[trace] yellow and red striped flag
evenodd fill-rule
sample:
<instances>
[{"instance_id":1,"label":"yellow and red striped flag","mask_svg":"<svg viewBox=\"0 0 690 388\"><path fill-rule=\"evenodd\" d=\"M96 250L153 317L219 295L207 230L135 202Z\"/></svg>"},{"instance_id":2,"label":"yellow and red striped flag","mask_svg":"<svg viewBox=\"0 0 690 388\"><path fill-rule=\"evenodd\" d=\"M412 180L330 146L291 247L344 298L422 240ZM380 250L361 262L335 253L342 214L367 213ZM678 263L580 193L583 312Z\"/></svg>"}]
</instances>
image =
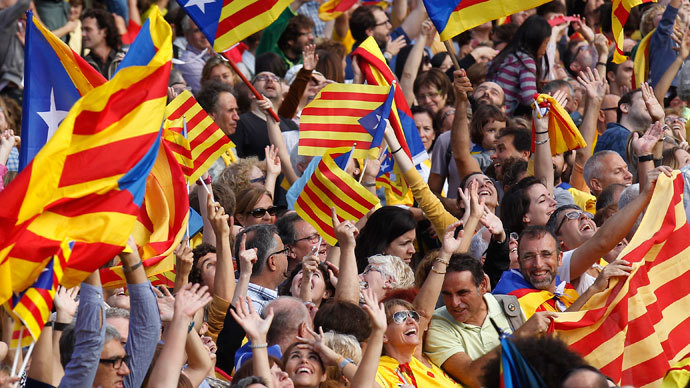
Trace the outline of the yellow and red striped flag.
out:
<instances>
[{"instance_id":1,"label":"yellow and red striped flag","mask_svg":"<svg viewBox=\"0 0 690 388\"><path fill-rule=\"evenodd\" d=\"M328 21L337 18L345 12L349 10L352 6L358 2L357 0L328 0L323 2L319 8L319 18L324 21Z\"/></svg>"},{"instance_id":2,"label":"yellow and red striped flag","mask_svg":"<svg viewBox=\"0 0 690 388\"><path fill-rule=\"evenodd\" d=\"M634 89L640 88L641 84L648 79L650 67L649 66L649 50L651 37L656 29L655 28L642 39L639 44L633 60L633 76L632 83Z\"/></svg>"},{"instance_id":3,"label":"yellow and red striped flag","mask_svg":"<svg viewBox=\"0 0 690 388\"><path fill-rule=\"evenodd\" d=\"M552 155L556 155L568 151L586 147L586 143L579 130L566 110L551 96L547 94L535 94L535 102L540 106L549 106L549 122L548 129L550 142L550 146ZM532 126L532 139L536 139L535 128L534 123ZM532 152L535 152L535 145L533 140L532 147Z\"/></svg>"},{"instance_id":4,"label":"yellow and red striped flag","mask_svg":"<svg viewBox=\"0 0 690 388\"><path fill-rule=\"evenodd\" d=\"M615 48L613 58L613 63L619 64L622 63L628 59L623 50L623 43L625 38L624 33L624 26L626 23L630 13L631 9L643 3L656 2L656 0L613 0L612 7L612 30L615 43Z\"/></svg>"},{"instance_id":5,"label":"yellow and red striped flag","mask_svg":"<svg viewBox=\"0 0 690 388\"><path fill-rule=\"evenodd\" d=\"M137 245L139 254L148 277L172 270L175 262L174 250L179 244L185 234L189 215L189 202L186 181L181 168L167 142L162 142L158 156L146 183L146 193L138 216L132 232L133 237ZM101 281L104 288L115 288L123 286L127 283L120 265L101 270Z\"/></svg>"},{"instance_id":6,"label":"yellow and red striped flag","mask_svg":"<svg viewBox=\"0 0 690 388\"><path fill-rule=\"evenodd\" d=\"M156 275L150 276L149 278L153 286L163 286L169 288L173 288L175 283L176 274L174 270L166 271Z\"/></svg>"},{"instance_id":7,"label":"yellow and red striped flag","mask_svg":"<svg viewBox=\"0 0 690 388\"><path fill-rule=\"evenodd\" d=\"M209 115L198 103L190 92L185 90L169 103L166 109L166 119L165 126L169 131L164 133L164 138L169 144L182 168L183 173L188 177L188 182L194 182L201 177L216 160L230 148L236 145L227 137Z\"/></svg>"},{"instance_id":8,"label":"yellow and red striped flag","mask_svg":"<svg viewBox=\"0 0 690 388\"><path fill-rule=\"evenodd\" d=\"M300 155L321 156L331 148L351 147L356 143L353 157L358 158L376 157L378 153L378 148L371 149L373 135L360 123L361 119L374 111L385 103L389 94L390 86L384 86L353 84L343 84L333 83L324 87L310 103L304 108L300 117L299 146L298 151Z\"/></svg>"},{"instance_id":9,"label":"yellow and red striped flag","mask_svg":"<svg viewBox=\"0 0 690 388\"><path fill-rule=\"evenodd\" d=\"M291 4L293 0L180 0L179 4L206 36L216 52L222 52L228 50L235 44L258 31L262 30L278 18L287 6Z\"/></svg>"},{"instance_id":10,"label":"yellow and red striped flag","mask_svg":"<svg viewBox=\"0 0 690 388\"><path fill-rule=\"evenodd\" d=\"M630 385L636 387L659 387L666 371L672 364L688 354L690 347L690 338L687 334L690 329L690 248L687 241L690 231L683 202L684 183L682 174L675 171L672 177L660 176L645 215L637 231L629 244L618 257L631 263L633 269L627 280L612 279L607 290L592 297L580 312L562 313L555 320L554 327L558 335L569 344L571 350L578 352L592 365L621 385Z\"/></svg>"},{"instance_id":11,"label":"yellow and red striped flag","mask_svg":"<svg viewBox=\"0 0 690 388\"><path fill-rule=\"evenodd\" d=\"M332 215L331 208L335 207L339 221L348 220L357 222L380 202L378 198L366 189L344 170L352 156L352 151L345 152L341 149L334 149L324 154L321 161L316 168L295 203L295 210L303 219L312 225L328 244L333 245L337 242L332 223Z\"/></svg>"}]
</instances>

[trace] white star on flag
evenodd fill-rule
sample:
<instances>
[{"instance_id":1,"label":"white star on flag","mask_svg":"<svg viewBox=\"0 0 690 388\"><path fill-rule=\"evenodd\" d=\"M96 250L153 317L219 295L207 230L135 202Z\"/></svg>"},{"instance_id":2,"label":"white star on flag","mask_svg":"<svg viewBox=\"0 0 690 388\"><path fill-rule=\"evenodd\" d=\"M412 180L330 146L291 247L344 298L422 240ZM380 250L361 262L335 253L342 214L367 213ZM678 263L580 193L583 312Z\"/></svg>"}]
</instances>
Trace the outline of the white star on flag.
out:
<instances>
[{"instance_id":1,"label":"white star on flag","mask_svg":"<svg viewBox=\"0 0 690 388\"><path fill-rule=\"evenodd\" d=\"M189 0L184 6L185 8L193 6L197 6L200 10L201 12L205 14L205 4L212 3L215 1L213 0Z\"/></svg>"},{"instance_id":2,"label":"white star on flag","mask_svg":"<svg viewBox=\"0 0 690 388\"><path fill-rule=\"evenodd\" d=\"M383 162L380 167L381 170L386 170L390 167L389 166L388 160L387 160Z\"/></svg>"},{"instance_id":3,"label":"white star on flag","mask_svg":"<svg viewBox=\"0 0 690 388\"><path fill-rule=\"evenodd\" d=\"M68 111L58 110L56 109L54 95L54 90L55 89L51 88L50 103L50 110L43 112L36 112L48 126L48 130L46 138L46 142L50 139L57 130L59 125L68 113Z\"/></svg>"}]
</instances>

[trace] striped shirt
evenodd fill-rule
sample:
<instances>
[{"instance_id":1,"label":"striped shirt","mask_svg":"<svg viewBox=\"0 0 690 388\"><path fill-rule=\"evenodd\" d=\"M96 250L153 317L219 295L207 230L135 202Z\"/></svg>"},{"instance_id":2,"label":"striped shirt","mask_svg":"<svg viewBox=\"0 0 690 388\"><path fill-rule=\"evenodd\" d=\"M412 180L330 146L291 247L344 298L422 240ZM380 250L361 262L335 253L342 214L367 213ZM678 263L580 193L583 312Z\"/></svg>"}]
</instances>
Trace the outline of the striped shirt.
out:
<instances>
[{"instance_id":1,"label":"striped shirt","mask_svg":"<svg viewBox=\"0 0 690 388\"><path fill-rule=\"evenodd\" d=\"M519 51L506 57L496 73L487 75L487 81L491 81L495 82L503 88L505 95L505 99L506 113L511 113L517 108L519 104L528 105L532 103L535 93L537 92L536 81L537 68L534 59L522 51Z\"/></svg>"}]
</instances>

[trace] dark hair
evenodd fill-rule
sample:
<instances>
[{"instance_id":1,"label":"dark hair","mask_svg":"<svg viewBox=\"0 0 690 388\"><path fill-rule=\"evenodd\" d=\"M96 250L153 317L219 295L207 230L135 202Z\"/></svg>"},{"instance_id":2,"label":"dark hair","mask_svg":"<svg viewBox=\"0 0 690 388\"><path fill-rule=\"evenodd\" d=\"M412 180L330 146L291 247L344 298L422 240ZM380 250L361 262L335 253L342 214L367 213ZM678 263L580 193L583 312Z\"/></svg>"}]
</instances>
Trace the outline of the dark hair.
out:
<instances>
[{"instance_id":1,"label":"dark hair","mask_svg":"<svg viewBox=\"0 0 690 388\"><path fill-rule=\"evenodd\" d=\"M641 89L636 89L628 92L622 96L619 100L617 107L616 114L617 112L617 122L621 122L622 115L623 113L621 109L621 105L625 104L631 106L633 98L636 93L641 93ZM608 72L608 68L607 66L607 70Z\"/></svg>"},{"instance_id":2,"label":"dark hair","mask_svg":"<svg viewBox=\"0 0 690 388\"><path fill-rule=\"evenodd\" d=\"M484 279L484 272L480 261L467 254L453 254L447 267L446 272L447 273L469 271L472 275L475 286L479 287Z\"/></svg>"},{"instance_id":3,"label":"dark hair","mask_svg":"<svg viewBox=\"0 0 690 388\"><path fill-rule=\"evenodd\" d=\"M550 229L545 226L539 225L530 225L525 228L520 234L518 241L518 254L520 251L520 247L525 239L530 240L540 239L546 235L549 235L555 242L557 255L560 251L560 247L556 236Z\"/></svg>"},{"instance_id":4,"label":"dark hair","mask_svg":"<svg viewBox=\"0 0 690 388\"><path fill-rule=\"evenodd\" d=\"M513 145L517 151L531 151L531 134L526 130L522 128L518 127L507 127L502 129L499 133L496 138L498 139L506 136L513 135Z\"/></svg>"},{"instance_id":5,"label":"dark hair","mask_svg":"<svg viewBox=\"0 0 690 388\"><path fill-rule=\"evenodd\" d=\"M523 22L516 32L513 38L505 47L494 59L489 69L489 73L499 73L504 62L510 54L516 55L517 59L526 67L516 52L522 52L532 58L535 62L537 72L536 76L538 82L542 76L541 62L537 57L537 53L543 42L549 38L551 34L551 27L546 19L538 15L532 15Z\"/></svg>"},{"instance_id":6,"label":"dark hair","mask_svg":"<svg viewBox=\"0 0 690 388\"><path fill-rule=\"evenodd\" d=\"M192 283L197 283L201 284L202 281L201 276L201 272L197 265L200 259L209 253L216 253L216 247L208 243L201 243L193 249L193 264L189 276L189 281Z\"/></svg>"},{"instance_id":7,"label":"dark hair","mask_svg":"<svg viewBox=\"0 0 690 388\"><path fill-rule=\"evenodd\" d=\"M530 204L530 198L527 192L530 187L537 184L543 184L539 179L533 176L528 176L521 180L505 194L501 203L501 215L500 217L503 222L505 229L510 232L520 233L525 227L523 218L529 210Z\"/></svg>"},{"instance_id":8,"label":"dark hair","mask_svg":"<svg viewBox=\"0 0 690 388\"><path fill-rule=\"evenodd\" d=\"M546 387L559 387L564 380L568 373L572 369L587 364L581 356L569 349L567 344L553 335L545 335L543 336L535 336L515 338L510 339L520 353L543 379ZM500 371L501 357L493 357L485 366L482 378L483 386L489 388L496 388L500 387Z\"/></svg>"},{"instance_id":9,"label":"dark hair","mask_svg":"<svg viewBox=\"0 0 690 388\"><path fill-rule=\"evenodd\" d=\"M565 14L567 11L565 6L562 2L558 1L552 1L541 5L536 8L536 14L545 17L549 13L561 13Z\"/></svg>"},{"instance_id":10,"label":"dark hair","mask_svg":"<svg viewBox=\"0 0 690 388\"><path fill-rule=\"evenodd\" d=\"M275 248L276 244L273 236L277 234L277 228L271 224L257 224L243 229L236 237L237 241L241 241L243 235L246 235L245 247L248 249L257 248L257 259L252 268L252 277L261 274L266 264L266 262L269 256ZM240 244L236 244L234 257L239 257ZM237 260L238 270L241 270L240 260Z\"/></svg>"},{"instance_id":11,"label":"dark hair","mask_svg":"<svg viewBox=\"0 0 690 388\"><path fill-rule=\"evenodd\" d=\"M310 18L302 14L297 14L290 19L287 24L283 32L278 40L277 44L280 49L284 51L289 48L289 42L292 41L294 42L301 34L300 30L310 29L314 30L314 21Z\"/></svg>"},{"instance_id":12,"label":"dark hair","mask_svg":"<svg viewBox=\"0 0 690 388\"><path fill-rule=\"evenodd\" d=\"M384 11L380 6L375 5L373 6L361 6L354 10L349 20L349 27L353 37L358 44L362 42L369 37L368 36L365 30L376 27L376 20L372 10L377 9Z\"/></svg>"},{"instance_id":13,"label":"dark hair","mask_svg":"<svg viewBox=\"0 0 690 388\"><path fill-rule=\"evenodd\" d=\"M627 187L626 185L617 183L612 183L604 188L599 194L596 199L596 204L595 209L597 211L614 203L618 204L617 203L618 198L614 198L614 194L621 191Z\"/></svg>"},{"instance_id":14,"label":"dark hair","mask_svg":"<svg viewBox=\"0 0 690 388\"><path fill-rule=\"evenodd\" d=\"M568 81L560 79L556 79L558 80L552 80L545 84L540 92L541 93L546 94L550 94L563 87L567 87L568 89L572 91L572 88L568 82Z\"/></svg>"},{"instance_id":15,"label":"dark hair","mask_svg":"<svg viewBox=\"0 0 690 388\"><path fill-rule=\"evenodd\" d=\"M558 218L561 213L571 209L578 210L582 210L578 205L572 204L566 204L559 207L552 213L547 222L546 227L548 229L555 235L558 227L559 221L558 223Z\"/></svg>"},{"instance_id":16,"label":"dark hair","mask_svg":"<svg viewBox=\"0 0 690 388\"><path fill-rule=\"evenodd\" d=\"M252 185L246 189L239 193L234 214L244 214L248 215L254 208L254 207L260 200L264 195L268 196L273 202L273 199L270 192L264 188L255 186Z\"/></svg>"},{"instance_id":17,"label":"dark hair","mask_svg":"<svg viewBox=\"0 0 690 388\"><path fill-rule=\"evenodd\" d=\"M501 166L502 170L502 180L501 182L504 188L509 188L515 185L520 179L520 175L526 172L528 168L528 162L524 160L519 158L511 157L504 161Z\"/></svg>"},{"instance_id":18,"label":"dark hair","mask_svg":"<svg viewBox=\"0 0 690 388\"><path fill-rule=\"evenodd\" d=\"M225 60L218 56L213 56L206 62L202 70L201 77L201 83L203 84L209 81L212 72L215 67L221 65L226 67L232 72L233 78L235 75L231 65Z\"/></svg>"},{"instance_id":19,"label":"dark hair","mask_svg":"<svg viewBox=\"0 0 690 388\"><path fill-rule=\"evenodd\" d=\"M359 273L363 272L368 264L368 258L376 254L382 254L391 242L405 233L416 228L416 222L411 212L408 210L393 206L384 206L374 212L369 218L367 222L360 232L356 243L355 252Z\"/></svg>"},{"instance_id":20,"label":"dark hair","mask_svg":"<svg viewBox=\"0 0 690 388\"><path fill-rule=\"evenodd\" d=\"M451 55L446 51L441 51L433 56L430 60L430 63L433 68L439 68L445 60L446 56L447 57Z\"/></svg>"},{"instance_id":21,"label":"dark hair","mask_svg":"<svg viewBox=\"0 0 690 388\"><path fill-rule=\"evenodd\" d=\"M264 52L256 57L255 64L255 74L257 75L263 72L269 72L274 74L282 79L286 75L287 69L285 63L282 59L279 54L272 52Z\"/></svg>"},{"instance_id":22,"label":"dark hair","mask_svg":"<svg viewBox=\"0 0 690 388\"><path fill-rule=\"evenodd\" d=\"M231 387L244 388L248 387L254 384L260 384L268 386L262 377L253 375L239 379L233 378L231 385Z\"/></svg>"},{"instance_id":23,"label":"dark hair","mask_svg":"<svg viewBox=\"0 0 690 388\"><path fill-rule=\"evenodd\" d=\"M295 245L297 238L297 234L295 226L298 222L306 222L295 212L290 212L282 216L277 219L274 225L276 226L279 235L284 245Z\"/></svg>"},{"instance_id":24,"label":"dark hair","mask_svg":"<svg viewBox=\"0 0 690 388\"><path fill-rule=\"evenodd\" d=\"M507 119L504 112L496 106L489 104L480 104L474 112L473 111L472 119L469 126L470 136L471 140L474 144L481 145L484 137L484 126L492 121L505 122Z\"/></svg>"},{"instance_id":25,"label":"dark hair","mask_svg":"<svg viewBox=\"0 0 690 388\"><path fill-rule=\"evenodd\" d=\"M334 50L321 49L317 49L316 53L319 59L316 65L315 70L323 74L326 79L334 81L338 83L344 83L344 71L342 64L343 55L342 55ZM344 46L342 51L344 52Z\"/></svg>"},{"instance_id":26,"label":"dark hair","mask_svg":"<svg viewBox=\"0 0 690 388\"><path fill-rule=\"evenodd\" d=\"M359 342L365 342L371 333L371 327L369 315L358 305L347 301L339 301L332 298L322 303L314 317L314 329L321 327L325 333L331 330L341 334L353 335Z\"/></svg>"},{"instance_id":27,"label":"dark hair","mask_svg":"<svg viewBox=\"0 0 690 388\"><path fill-rule=\"evenodd\" d=\"M289 357L291 351L297 347L298 345L305 344L305 342L299 342L299 341L293 343L285 349L282 356L282 360L284 367L287 365ZM326 367L319 353L315 353L318 355L318 360L322 370L322 374L326 376Z\"/></svg>"},{"instance_id":28,"label":"dark hair","mask_svg":"<svg viewBox=\"0 0 690 388\"><path fill-rule=\"evenodd\" d=\"M105 39L106 43L111 49L116 50L120 49L122 43L120 35L116 27L113 15L103 9L89 8L91 9L86 9L81 18L82 21L87 18L92 18L96 20L99 29L106 29L106 34Z\"/></svg>"},{"instance_id":29,"label":"dark hair","mask_svg":"<svg viewBox=\"0 0 690 388\"><path fill-rule=\"evenodd\" d=\"M501 43L508 43L512 41L519 27L518 25L511 23L506 23L499 26L494 27L492 34L492 39L494 43L494 47Z\"/></svg>"},{"instance_id":30,"label":"dark hair","mask_svg":"<svg viewBox=\"0 0 690 388\"><path fill-rule=\"evenodd\" d=\"M437 68L433 68L425 72L420 73L416 78L413 85L413 91L415 95L419 92L419 89L427 85L431 85L437 88L441 94L446 96L446 105L453 105L455 101L455 94L451 82L444 72Z\"/></svg>"},{"instance_id":31,"label":"dark hair","mask_svg":"<svg viewBox=\"0 0 690 388\"><path fill-rule=\"evenodd\" d=\"M401 49L397 55L397 58L395 62L395 67L394 72L398 79L402 79L404 68L407 62L410 53L412 49L413 45L407 45ZM430 64L429 60L430 61L427 53L423 51L417 71L417 76L423 72L423 66L422 66L425 62Z\"/></svg>"},{"instance_id":32,"label":"dark hair","mask_svg":"<svg viewBox=\"0 0 690 388\"><path fill-rule=\"evenodd\" d=\"M292 295L290 291L291 291L292 281L302 268L303 266L302 262L297 264L297 265L289 275L286 281L282 283L278 290L278 295L285 296L293 296L298 298L300 295ZM323 262L318 264L318 268L322 275L325 285L325 291L331 291L330 295L333 296L335 295L335 289L332 284L330 280L329 267ZM325 301L326 297L322 300Z\"/></svg>"},{"instance_id":33,"label":"dark hair","mask_svg":"<svg viewBox=\"0 0 690 388\"><path fill-rule=\"evenodd\" d=\"M205 82L196 97L198 103L208 114L217 113L217 104L219 99L219 95L224 92L229 93L236 97L234 90L230 85L216 81L209 81Z\"/></svg>"},{"instance_id":34,"label":"dark hair","mask_svg":"<svg viewBox=\"0 0 690 388\"><path fill-rule=\"evenodd\" d=\"M244 379L255 375L253 365L253 363L245 361L240 368L238 368L233 376L233 381L239 381ZM283 363L282 360L268 354L269 364L270 366L277 365L282 371L283 367ZM236 385L230 385L233 387Z\"/></svg>"}]
</instances>

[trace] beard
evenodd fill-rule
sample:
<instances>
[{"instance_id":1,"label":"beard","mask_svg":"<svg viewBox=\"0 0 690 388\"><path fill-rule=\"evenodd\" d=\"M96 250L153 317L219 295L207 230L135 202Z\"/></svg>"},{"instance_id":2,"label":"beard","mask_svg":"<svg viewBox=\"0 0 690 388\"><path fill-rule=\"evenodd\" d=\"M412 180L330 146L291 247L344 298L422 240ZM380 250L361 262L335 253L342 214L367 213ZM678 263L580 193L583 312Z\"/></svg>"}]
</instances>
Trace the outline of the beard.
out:
<instances>
[{"instance_id":1,"label":"beard","mask_svg":"<svg viewBox=\"0 0 690 388\"><path fill-rule=\"evenodd\" d=\"M535 289L544 290L548 289L554 281L556 277L557 273L554 271L550 272L547 272L547 274L539 278L533 277L532 274L527 274L529 281Z\"/></svg>"}]
</instances>

